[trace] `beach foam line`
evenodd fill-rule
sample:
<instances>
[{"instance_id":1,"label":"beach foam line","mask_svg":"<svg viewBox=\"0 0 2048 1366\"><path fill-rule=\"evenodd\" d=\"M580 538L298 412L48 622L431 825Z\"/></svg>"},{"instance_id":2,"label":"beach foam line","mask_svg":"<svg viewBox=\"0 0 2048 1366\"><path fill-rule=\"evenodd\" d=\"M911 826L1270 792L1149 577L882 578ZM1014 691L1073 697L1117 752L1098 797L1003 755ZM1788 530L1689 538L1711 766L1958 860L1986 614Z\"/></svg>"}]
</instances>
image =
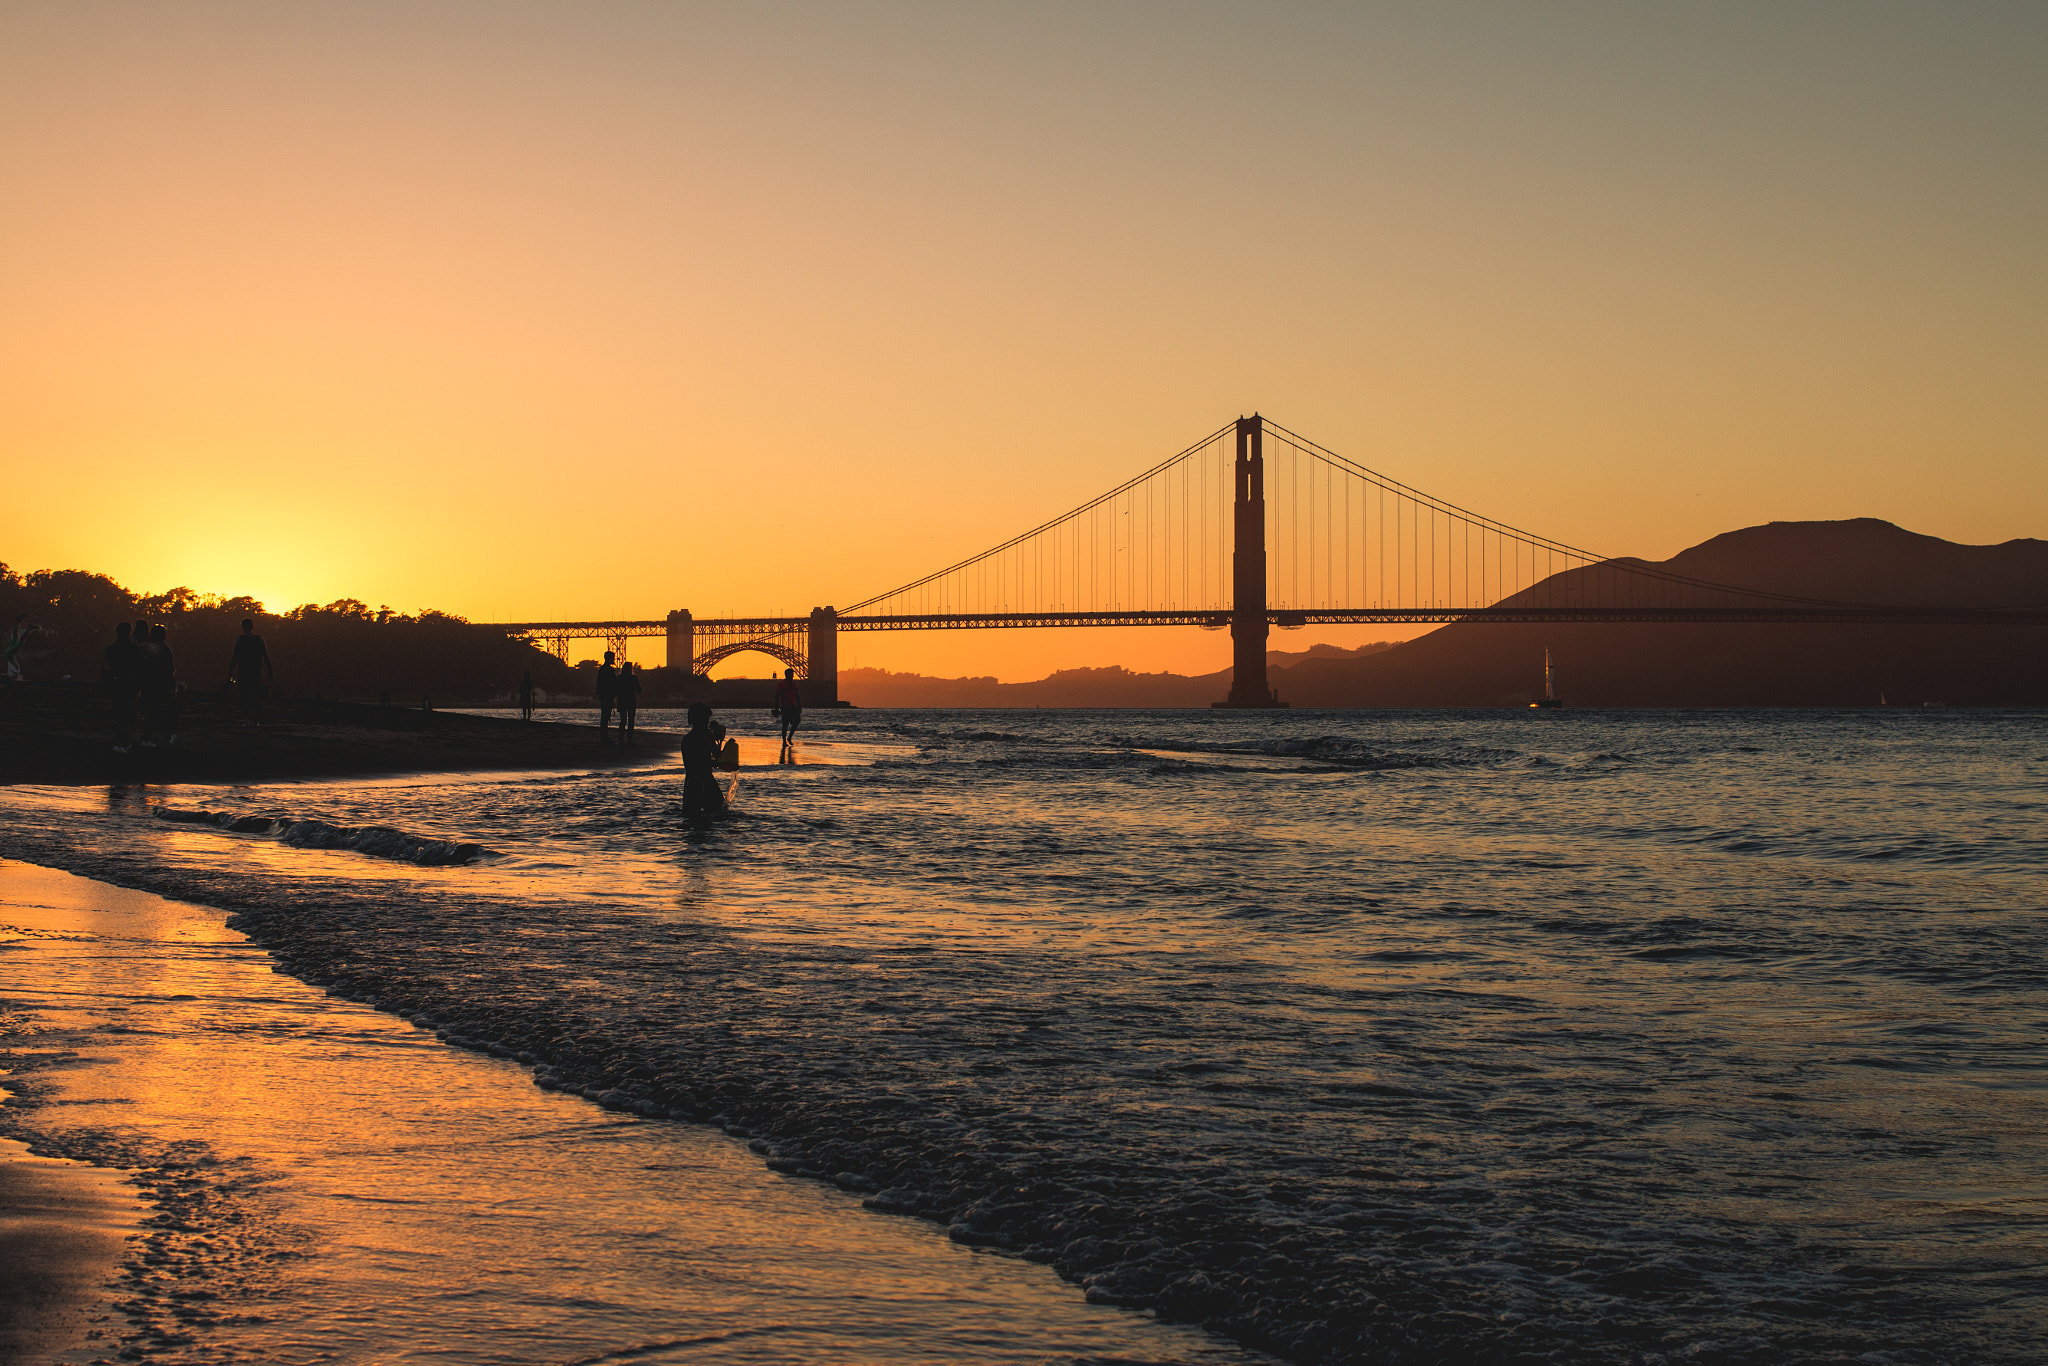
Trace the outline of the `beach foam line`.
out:
<instances>
[{"instance_id":1,"label":"beach foam line","mask_svg":"<svg viewBox=\"0 0 2048 1366\"><path fill-rule=\"evenodd\" d=\"M229 812L158 807L154 811L155 818L171 823L209 826L226 832L273 838L289 847L313 849L341 849L428 867L462 866L497 857L496 852L474 842L439 839L381 825L345 826L316 819L285 816L245 815Z\"/></svg>"}]
</instances>

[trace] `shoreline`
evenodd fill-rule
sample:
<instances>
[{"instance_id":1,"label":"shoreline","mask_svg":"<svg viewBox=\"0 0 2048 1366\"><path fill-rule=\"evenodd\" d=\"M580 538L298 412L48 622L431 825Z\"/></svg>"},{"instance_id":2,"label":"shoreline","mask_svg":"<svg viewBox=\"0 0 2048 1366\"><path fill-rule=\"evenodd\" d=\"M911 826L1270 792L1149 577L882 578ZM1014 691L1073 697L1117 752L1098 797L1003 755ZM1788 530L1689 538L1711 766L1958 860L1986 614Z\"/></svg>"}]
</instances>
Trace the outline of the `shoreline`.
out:
<instances>
[{"instance_id":1,"label":"shoreline","mask_svg":"<svg viewBox=\"0 0 2048 1366\"><path fill-rule=\"evenodd\" d=\"M8 858L0 861L0 917L16 930L5 950L34 972L9 989L3 1045L27 1095L0 1106L0 1129L106 1168L43 1200L0 1164L0 1209L59 1232L37 1245L36 1276L69 1289L26 1337L0 1340L0 1360L80 1361L190 1353L286 1362L383 1360L426 1345L454 1366L619 1358L694 1346L708 1360L770 1334L791 1359L1006 1365L1070 1358L1255 1366L1268 1360L1186 1327L1086 1304L1043 1267L966 1248L912 1222L864 1213L857 1194L775 1173L740 1137L600 1105L540 1086L517 1060L438 1041L433 1027L296 979L215 909ZM115 1235L80 1192L90 1181L136 1185L145 1207Z\"/></svg>"},{"instance_id":2,"label":"shoreline","mask_svg":"<svg viewBox=\"0 0 2048 1366\"><path fill-rule=\"evenodd\" d=\"M456 711L424 711L300 699L267 703L263 721L244 725L233 698L189 693L180 699L176 742L163 748L112 751L110 703L99 689L84 685L15 684L0 692L0 785L82 786L185 783L238 783L435 773L633 767L672 761L679 738L667 731L641 730L635 745L601 744L594 727L473 715Z\"/></svg>"},{"instance_id":3,"label":"shoreline","mask_svg":"<svg viewBox=\"0 0 2048 1366\"><path fill-rule=\"evenodd\" d=\"M34 1152L35 1143L0 1136L0 1262L8 1271L0 1281L0 1362L48 1361L72 1344L87 1340L94 1323L113 1315L111 1284L120 1269L127 1241L139 1230L144 1212L140 1202L120 1189L120 1170ZM18 1099L0 1089L0 1108L13 1108Z\"/></svg>"}]
</instances>

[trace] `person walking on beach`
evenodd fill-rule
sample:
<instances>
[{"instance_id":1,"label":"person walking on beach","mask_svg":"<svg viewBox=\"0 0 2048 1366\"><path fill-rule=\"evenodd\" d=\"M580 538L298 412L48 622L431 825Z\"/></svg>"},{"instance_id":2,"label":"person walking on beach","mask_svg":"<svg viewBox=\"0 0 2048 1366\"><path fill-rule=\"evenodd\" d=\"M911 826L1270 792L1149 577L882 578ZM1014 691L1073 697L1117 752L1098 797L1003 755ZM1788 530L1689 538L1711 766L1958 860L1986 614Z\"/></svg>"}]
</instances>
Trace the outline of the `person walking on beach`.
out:
<instances>
[{"instance_id":1,"label":"person walking on beach","mask_svg":"<svg viewBox=\"0 0 2048 1366\"><path fill-rule=\"evenodd\" d=\"M712 719L712 710L706 703L691 703L687 711L690 728L680 742L685 774L683 803L685 816L720 814L728 808L716 778L716 767L725 730Z\"/></svg>"},{"instance_id":2,"label":"person walking on beach","mask_svg":"<svg viewBox=\"0 0 2048 1366\"><path fill-rule=\"evenodd\" d=\"M112 746L114 753L128 753L131 749L130 732L136 716L138 694L143 668L143 655L132 639L132 627L127 621L117 623L113 642L103 651L102 682L108 701Z\"/></svg>"},{"instance_id":3,"label":"person walking on beach","mask_svg":"<svg viewBox=\"0 0 2048 1366\"><path fill-rule=\"evenodd\" d=\"M174 656L168 645L166 627L159 624L151 626L141 676L141 695L143 715L142 747L155 748L159 742L151 736L161 737L161 744L167 747L175 742L177 733L176 676Z\"/></svg>"},{"instance_id":4,"label":"person walking on beach","mask_svg":"<svg viewBox=\"0 0 2048 1366\"><path fill-rule=\"evenodd\" d=\"M617 694L617 670L614 664L614 651L606 650L596 676L596 695L599 706L601 743L611 744L610 730L611 717Z\"/></svg>"},{"instance_id":5,"label":"person walking on beach","mask_svg":"<svg viewBox=\"0 0 2048 1366\"><path fill-rule=\"evenodd\" d=\"M17 614L6 640L4 649L5 675L8 682L19 682L23 677L20 664L20 654L30 636L39 632L42 628L30 620L28 612Z\"/></svg>"},{"instance_id":6,"label":"person walking on beach","mask_svg":"<svg viewBox=\"0 0 2048 1366\"><path fill-rule=\"evenodd\" d=\"M635 668L628 662L622 662L619 668L619 676L617 682L617 699L619 714L619 731L621 743L631 744L636 737L637 698L643 688Z\"/></svg>"},{"instance_id":7,"label":"person walking on beach","mask_svg":"<svg viewBox=\"0 0 2048 1366\"><path fill-rule=\"evenodd\" d=\"M518 700L522 721L531 722L533 718L534 704L534 688L531 671L523 671L518 690Z\"/></svg>"},{"instance_id":8,"label":"person walking on beach","mask_svg":"<svg viewBox=\"0 0 2048 1366\"><path fill-rule=\"evenodd\" d=\"M792 745L795 732L800 725L802 711L801 700L793 669L785 669L783 679L777 683L774 696L775 711L780 721L782 746L786 749Z\"/></svg>"},{"instance_id":9,"label":"person walking on beach","mask_svg":"<svg viewBox=\"0 0 2048 1366\"><path fill-rule=\"evenodd\" d=\"M228 675L237 685L244 724L261 720L265 677L275 677L263 638L255 632L253 619L244 618L242 622L242 633L235 641Z\"/></svg>"}]
</instances>

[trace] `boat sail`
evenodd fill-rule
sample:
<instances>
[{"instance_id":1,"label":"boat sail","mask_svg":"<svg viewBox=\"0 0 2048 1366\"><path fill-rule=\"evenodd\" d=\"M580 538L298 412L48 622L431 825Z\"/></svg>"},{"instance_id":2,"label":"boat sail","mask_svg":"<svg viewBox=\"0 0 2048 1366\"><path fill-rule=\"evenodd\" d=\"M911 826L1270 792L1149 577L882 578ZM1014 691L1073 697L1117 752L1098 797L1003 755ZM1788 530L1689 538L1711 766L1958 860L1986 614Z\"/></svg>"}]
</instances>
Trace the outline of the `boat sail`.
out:
<instances>
[{"instance_id":1,"label":"boat sail","mask_svg":"<svg viewBox=\"0 0 2048 1366\"><path fill-rule=\"evenodd\" d=\"M1546 647L1544 670L1544 697L1529 704L1532 708L1561 708L1564 702L1556 695L1554 685L1554 669L1550 651Z\"/></svg>"}]
</instances>

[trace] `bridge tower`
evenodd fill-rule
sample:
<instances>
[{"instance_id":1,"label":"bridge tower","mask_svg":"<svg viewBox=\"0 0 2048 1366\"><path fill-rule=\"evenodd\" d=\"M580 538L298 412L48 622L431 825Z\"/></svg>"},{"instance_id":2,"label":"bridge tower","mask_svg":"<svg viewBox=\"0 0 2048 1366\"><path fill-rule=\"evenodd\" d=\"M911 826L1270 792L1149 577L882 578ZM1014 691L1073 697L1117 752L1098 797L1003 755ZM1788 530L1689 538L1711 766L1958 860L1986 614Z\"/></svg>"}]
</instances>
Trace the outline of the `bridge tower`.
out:
<instances>
[{"instance_id":1,"label":"bridge tower","mask_svg":"<svg viewBox=\"0 0 2048 1366\"><path fill-rule=\"evenodd\" d=\"M694 622L688 609L671 610L666 616L666 664L672 675L685 682L692 676L694 657Z\"/></svg>"},{"instance_id":2,"label":"bridge tower","mask_svg":"<svg viewBox=\"0 0 2048 1366\"><path fill-rule=\"evenodd\" d=\"M1268 635L1265 476L1263 457L1263 422L1260 415L1238 419L1234 506L1232 639L1233 643L1233 681L1228 699L1213 705L1226 708L1272 708L1285 706L1268 686L1266 656Z\"/></svg>"},{"instance_id":3,"label":"bridge tower","mask_svg":"<svg viewBox=\"0 0 2048 1366\"><path fill-rule=\"evenodd\" d=\"M837 703L838 668L836 636L837 614L830 605L813 609L809 615L806 684L803 695L806 706L831 706Z\"/></svg>"}]
</instances>

